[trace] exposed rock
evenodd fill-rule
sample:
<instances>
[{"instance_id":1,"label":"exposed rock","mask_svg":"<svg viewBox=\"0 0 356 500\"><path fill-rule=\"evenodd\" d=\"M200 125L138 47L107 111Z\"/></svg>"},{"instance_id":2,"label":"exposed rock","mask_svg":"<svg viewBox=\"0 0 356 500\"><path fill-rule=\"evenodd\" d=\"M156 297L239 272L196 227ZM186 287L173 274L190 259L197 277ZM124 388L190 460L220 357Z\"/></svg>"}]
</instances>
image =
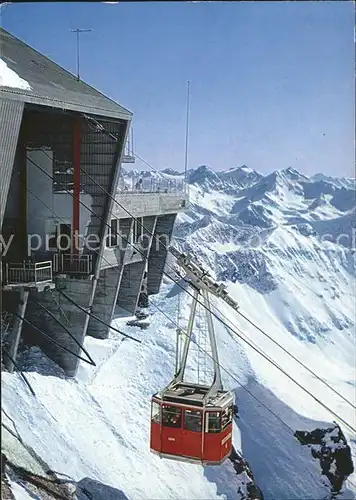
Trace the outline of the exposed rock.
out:
<instances>
[{"instance_id":1,"label":"exposed rock","mask_svg":"<svg viewBox=\"0 0 356 500\"><path fill-rule=\"evenodd\" d=\"M33 498L45 500L128 500L124 492L93 479L85 477L78 482L68 476L49 470L43 475L36 474L9 461L6 456L2 453L2 481L1 500L15 500L8 478L14 483L21 485L28 495L28 498Z\"/></svg>"},{"instance_id":2,"label":"exposed rock","mask_svg":"<svg viewBox=\"0 0 356 500\"><path fill-rule=\"evenodd\" d=\"M344 483L348 476L354 472L354 466L352 461L351 450L342 431L336 423L334 426L326 429L316 429L310 432L306 431L296 431L295 435L302 445L306 445L311 448L311 454L315 459L319 459L322 472L329 480L332 488L331 491L333 495L341 492Z\"/></svg>"},{"instance_id":3,"label":"exposed rock","mask_svg":"<svg viewBox=\"0 0 356 500\"><path fill-rule=\"evenodd\" d=\"M205 189L223 189L229 186L221 180L216 172L215 173L212 169L205 165L201 165L189 175L188 180L189 184L193 184L201 186L204 186Z\"/></svg>"},{"instance_id":4,"label":"exposed rock","mask_svg":"<svg viewBox=\"0 0 356 500\"><path fill-rule=\"evenodd\" d=\"M234 187L243 188L249 187L259 181L263 176L254 170L251 169L245 165L239 167L233 167L227 170L222 171L217 173L220 179L224 182L229 183Z\"/></svg>"},{"instance_id":5,"label":"exposed rock","mask_svg":"<svg viewBox=\"0 0 356 500\"><path fill-rule=\"evenodd\" d=\"M272 273L268 270L268 264L266 256L257 251L252 250L246 251L242 250L239 250L225 254L217 256L217 267L222 270L217 274L217 280L245 283L256 290L263 294L267 294L276 289L278 285L276 280Z\"/></svg>"},{"instance_id":6,"label":"exposed rock","mask_svg":"<svg viewBox=\"0 0 356 500\"><path fill-rule=\"evenodd\" d=\"M270 217L270 212L264 207L260 205L252 204L251 205L242 210L239 214L239 220L243 223L252 226L256 226L260 228L269 228L273 226L273 222Z\"/></svg>"},{"instance_id":7,"label":"exposed rock","mask_svg":"<svg viewBox=\"0 0 356 500\"><path fill-rule=\"evenodd\" d=\"M261 491L256 484L252 472L248 463L241 455L236 452L235 448L233 448L230 457L229 457L232 463L237 475L239 476L239 482L242 484L239 487L237 492L240 496L241 500L263 500L263 495Z\"/></svg>"},{"instance_id":8,"label":"exposed rock","mask_svg":"<svg viewBox=\"0 0 356 500\"><path fill-rule=\"evenodd\" d=\"M183 174L185 172L180 172L171 168L166 168L161 171L161 172L166 174L171 175L178 176Z\"/></svg>"},{"instance_id":9,"label":"exposed rock","mask_svg":"<svg viewBox=\"0 0 356 500\"><path fill-rule=\"evenodd\" d=\"M15 498L10 487L9 481L5 471L6 467L6 457L2 452L1 463L1 499L4 500L15 500Z\"/></svg>"},{"instance_id":10,"label":"exposed rock","mask_svg":"<svg viewBox=\"0 0 356 500\"><path fill-rule=\"evenodd\" d=\"M313 228L311 224L307 223L300 223L293 226L291 227L295 230L300 234L307 237L309 236L313 236L317 234L315 230Z\"/></svg>"},{"instance_id":11,"label":"exposed rock","mask_svg":"<svg viewBox=\"0 0 356 500\"><path fill-rule=\"evenodd\" d=\"M76 493L76 486L73 480L63 482L63 481L53 475L41 476L33 473L8 461L6 456L2 453L2 490L1 497L2 499L11 500L16 499L12 492L7 477L9 477L14 482L20 481L24 488L33 495L33 498L41 498L41 500L50 500L54 499L59 500L74 500L77 498Z\"/></svg>"}]
</instances>

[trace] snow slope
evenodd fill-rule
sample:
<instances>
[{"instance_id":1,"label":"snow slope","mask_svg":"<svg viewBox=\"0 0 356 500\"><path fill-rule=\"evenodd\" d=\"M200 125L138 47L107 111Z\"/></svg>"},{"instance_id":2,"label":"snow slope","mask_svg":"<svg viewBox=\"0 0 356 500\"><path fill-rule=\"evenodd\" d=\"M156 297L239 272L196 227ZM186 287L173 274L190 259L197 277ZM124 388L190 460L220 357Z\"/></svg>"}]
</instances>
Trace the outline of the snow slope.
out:
<instances>
[{"instance_id":1,"label":"snow slope","mask_svg":"<svg viewBox=\"0 0 356 500\"><path fill-rule=\"evenodd\" d=\"M12 481L9 481L10 486L16 500L27 500L33 498L26 490L25 488L16 482Z\"/></svg>"},{"instance_id":2,"label":"snow slope","mask_svg":"<svg viewBox=\"0 0 356 500\"><path fill-rule=\"evenodd\" d=\"M142 346L113 337L110 341L99 341L88 338L86 345L95 358L103 363L97 372L82 365L77 380L71 381L58 377L29 373L29 379L37 395L37 402L31 397L15 376L3 375L3 407L15 420L20 433L39 455L45 457L52 469L69 475L79 481L85 476L123 491L128 498L195 498L199 499L218 498L217 485L206 476L208 472L201 467L161 460L149 452L150 395L168 381L173 368L172 363L175 340L173 330L161 325L163 320L157 316L149 331L135 333L145 338ZM236 481L232 466L227 465L224 469L226 484L224 491L230 499L236 497Z\"/></svg>"},{"instance_id":3,"label":"snow slope","mask_svg":"<svg viewBox=\"0 0 356 500\"><path fill-rule=\"evenodd\" d=\"M332 195L329 188L290 169L263 177L257 174L251 181L251 171L244 169L250 177L244 185L239 174L238 185L200 167L191 178L189 212L178 218L175 245L190 251L220 280L224 280L245 314L348 399L355 404L355 253L352 244L322 240L325 231L335 234L334 226L352 237L354 218L352 209L333 205L330 199L343 188L352 200L353 183L333 183ZM114 331L106 342L87 337L85 345L97 363L97 369L81 363L76 380L67 380L59 369L34 349L22 360L37 397L33 399L17 374L3 373L2 406L14 420L23 439L55 470L69 475L78 481L92 480L101 485L103 491L114 488L118 498L139 499L243 499L244 478L237 476L229 460L221 467L204 467L163 460L149 453L150 396L169 381L174 369L175 329L173 322L177 315L178 289L165 281L159 295L151 298L151 326L146 330L126 326L127 317L114 320L114 324L141 339L143 344L124 341ZM309 430L328 426L336 418L294 384L244 342L215 319L222 374L225 386L235 391L239 414L234 430L234 445L249 462L257 484L267 500L325 499L330 497L330 483L321 473L319 461L312 457L310 447L301 446L293 434L296 430ZM263 335L224 305L213 300L212 305L214 311L240 332L242 337L257 346L344 419L355 427L355 415L350 406L294 361ZM338 498L347 500L355 497L355 473ZM181 292L181 322L187 323L189 297ZM189 374L193 375L200 353L194 348L189 357ZM342 429L356 456L356 437L341 423ZM155 304L165 312L166 317L156 309ZM317 199L324 199L325 203L312 203Z\"/></svg>"},{"instance_id":4,"label":"snow slope","mask_svg":"<svg viewBox=\"0 0 356 500\"><path fill-rule=\"evenodd\" d=\"M258 180L253 186L235 191L236 202L231 208L227 204L225 214L217 213L212 206L209 216L202 210L199 201L205 182L203 176L195 184L191 192L190 212L186 215L196 222L188 227L184 219L176 229L177 236L184 235L184 239L177 238L177 244L185 251L189 251L219 279L230 283L229 289L245 314L342 394L355 404L355 290L355 233L355 184L350 179L332 183L332 178L321 184L319 176L315 181L292 169L275 172ZM334 410L355 427L355 416L352 408L289 358L264 336L241 319L232 318L228 309L219 303L219 308L243 334L261 348ZM304 394L250 348L245 348L254 371L254 377L297 413L315 419L334 419L309 397ZM255 448L250 453L243 450L264 492L269 490L257 472ZM355 444L355 436L343 427L346 436ZM224 196L227 192L219 187L218 197ZM332 203L336 198L349 203ZM325 203L312 203L324 198Z\"/></svg>"}]
</instances>

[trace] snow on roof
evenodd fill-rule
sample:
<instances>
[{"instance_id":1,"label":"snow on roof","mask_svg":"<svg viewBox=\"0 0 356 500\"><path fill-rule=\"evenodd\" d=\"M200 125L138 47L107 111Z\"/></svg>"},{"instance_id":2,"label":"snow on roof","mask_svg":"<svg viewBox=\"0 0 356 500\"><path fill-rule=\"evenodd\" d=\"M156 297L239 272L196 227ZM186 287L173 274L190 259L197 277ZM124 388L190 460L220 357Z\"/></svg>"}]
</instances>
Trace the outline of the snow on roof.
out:
<instances>
[{"instance_id":1,"label":"snow on roof","mask_svg":"<svg viewBox=\"0 0 356 500\"><path fill-rule=\"evenodd\" d=\"M0 94L7 99L12 99L42 106L49 106L65 110L76 111L122 120L131 119L132 113L82 80L78 81L77 77L42 54L15 37L0 26L1 60L7 64L0 67L0 74L6 75L10 68L13 74L21 75L21 80L18 76L17 83L13 82L12 87L4 86L9 84L4 82L0 88ZM20 88L18 82L24 79ZM28 83L30 87L25 87L23 83Z\"/></svg>"},{"instance_id":2,"label":"snow on roof","mask_svg":"<svg viewBox=\"0 0 356 500\"><path fill-rule=\"evenodd\" d=\"M32 90L32 89L28 82L20 77L17 73L8 67L5 61L0 58L0 86L9 87L27 90Z\"/></svg>"}]
</instances>

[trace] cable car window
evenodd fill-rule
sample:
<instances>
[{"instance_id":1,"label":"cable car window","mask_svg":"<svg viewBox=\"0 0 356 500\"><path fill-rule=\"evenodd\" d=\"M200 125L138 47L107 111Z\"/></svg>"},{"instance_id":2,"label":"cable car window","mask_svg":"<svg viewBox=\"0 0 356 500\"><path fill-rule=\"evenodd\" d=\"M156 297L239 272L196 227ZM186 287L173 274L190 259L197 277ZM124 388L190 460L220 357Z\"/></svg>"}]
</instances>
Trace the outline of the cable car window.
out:
<instances>
[{"instance_id":1,"label":"cable car window","mask_svg":"<svg viewBox=\"0 0 356 500\"><path fill-rule=\"evenodd\" d=\"M225 409L222 413L221 422L222 429L225 429L232 421L232 415L233 411L232 406L230 406L226 408Z\"/></svg>"},{"instance_id":2,"label":"cable car window","mask_svg":"<svg viewBox=\"0 0 356 500\"><path fill-rule=\"evenodd\" d=\"M158 423L160 423L161 414L160 410L160 406L158 403L154 402L152 402L151 414L151 418L153 422Z\"/></svg>"},{"instance_id":3,"label":"cable car window","mask_svg":"<svg viewBox=\"0 0 356 500\"><path fill-rule=\"evenodd\" d=\"M221 428L220 421L220 412L207 412L206 415L206 432L210 433L219 432L220 432Z\"/></svg>"},{"instance_id":4,"label":"cable car window","mask_svg":"<svg viewBox=\"0 0 356 500\"><path fill-rule=\"evenodd\" d=\"M200 411L185 410L184 415L184 429L197 432L201 432L202 430L202 416Z\"/></svg>"},{"instance_id":5,"label":"cable car window","mask_svg":"<svg viewBox=\"0 0 356 500\"><path fill-rule=\"evenodd\" d=\"M180 428L181 426L182 417L182 413L181 409L175 407L169 406L163 406L162 411L162 422L163 426L176 428Z\"/></svg>"}]
</instances>

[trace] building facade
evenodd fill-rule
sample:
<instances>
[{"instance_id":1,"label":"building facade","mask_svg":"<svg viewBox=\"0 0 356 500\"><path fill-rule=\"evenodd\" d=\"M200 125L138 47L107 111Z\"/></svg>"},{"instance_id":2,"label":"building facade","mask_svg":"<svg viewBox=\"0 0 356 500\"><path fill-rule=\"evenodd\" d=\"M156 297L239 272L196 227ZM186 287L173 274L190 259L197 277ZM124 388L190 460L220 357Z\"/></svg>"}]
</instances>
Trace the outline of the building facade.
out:
<instances>
[{"instance_id":1,"label":"building facade","mask_svg":"<svg viewBox=\"0 0 356 500\"><path fill-rule=\"evenodd\" d=\"M0 158L1 180L0 217L2 240L2 317L13 318L7 322L6 356L15 361L19 344L37 345L71 377L76 374L84 338L88 335L104 339L109 335L109 326L118 307L129 315L135 314L144 282L149 295L158 292L176 215L186 205L185 192L166 193L156 192L118 193L121 164L133 160L124 153L132 118L131 113L4 30L0 28L1 60L7 76L0 89Z\"/></svg>"}]
</instances>

